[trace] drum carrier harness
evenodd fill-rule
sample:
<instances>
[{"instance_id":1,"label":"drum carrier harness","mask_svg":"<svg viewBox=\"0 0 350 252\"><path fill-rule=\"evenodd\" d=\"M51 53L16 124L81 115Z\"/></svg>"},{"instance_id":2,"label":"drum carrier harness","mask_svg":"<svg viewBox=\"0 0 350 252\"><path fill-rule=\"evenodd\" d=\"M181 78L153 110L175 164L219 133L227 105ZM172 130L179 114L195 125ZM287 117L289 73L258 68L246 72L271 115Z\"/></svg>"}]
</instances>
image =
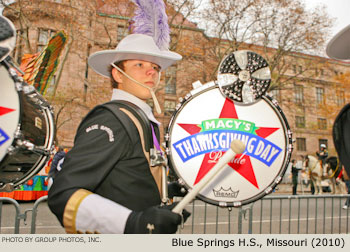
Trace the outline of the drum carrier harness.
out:
<instances>
[{"instance_id":1,"label":"drum carrier harness","mask_svg":"<svg viewBox=\"0 0 350 252\"><path fill-rule=\"evenodd\" d=\"M159 129L153 127L145 113L137 106L127 101L115 100L96 106L89 114L99 108L104 108L110 111L123 125L128 135L133 142L137 137L132 131L130 125L133 123L137 128L142 145L143 152L149 164L150 170L156 182L161 198L162 203L164 204L168 203L167 181L166 172L167 158L154 141L160 138Z\"/></svg>"}]
</instances>

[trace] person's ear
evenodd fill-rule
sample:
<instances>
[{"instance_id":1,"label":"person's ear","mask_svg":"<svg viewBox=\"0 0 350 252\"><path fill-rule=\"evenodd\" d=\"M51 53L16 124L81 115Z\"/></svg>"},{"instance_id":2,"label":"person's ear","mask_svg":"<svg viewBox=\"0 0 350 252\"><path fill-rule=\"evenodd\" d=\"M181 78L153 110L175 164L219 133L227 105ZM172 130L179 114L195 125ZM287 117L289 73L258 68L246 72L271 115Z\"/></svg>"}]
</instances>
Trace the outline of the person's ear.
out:
<instances>
[{"instance_id":1,"label":"person's ear","mask_svg":"<svg viewBox=\"0 0 350 252\"><path fill-rule=\"evenodd\" d=\"M115 68L113 68L111 72L112 74L113 79L118 83L122 83L122 79L121 77L122 73Z\"/></svg>"}]
</instances>

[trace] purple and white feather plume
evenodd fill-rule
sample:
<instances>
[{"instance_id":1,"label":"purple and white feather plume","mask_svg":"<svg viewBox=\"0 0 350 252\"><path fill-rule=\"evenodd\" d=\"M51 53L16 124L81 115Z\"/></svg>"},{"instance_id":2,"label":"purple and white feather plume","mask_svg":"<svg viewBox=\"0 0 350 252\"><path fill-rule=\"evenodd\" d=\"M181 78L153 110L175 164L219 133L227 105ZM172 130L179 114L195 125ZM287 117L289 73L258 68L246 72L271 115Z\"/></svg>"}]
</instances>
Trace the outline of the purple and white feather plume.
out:
<instances>
[{"instance_id":1,"label":"purple and white feather plume","mask_svg":"<svg viewBox=\"0 0 350 252\"><path fill-rule=\"evenodd\" d=\"M163 0L131 0L136 4L137 8L135 11L135 16L130 20L132 21L133 33L147 35L153 37L156 44L160 50L168 50L170 41L170 31L168 23L168 18L165 11L165 4Z\"/></svg>"}]
</instances>

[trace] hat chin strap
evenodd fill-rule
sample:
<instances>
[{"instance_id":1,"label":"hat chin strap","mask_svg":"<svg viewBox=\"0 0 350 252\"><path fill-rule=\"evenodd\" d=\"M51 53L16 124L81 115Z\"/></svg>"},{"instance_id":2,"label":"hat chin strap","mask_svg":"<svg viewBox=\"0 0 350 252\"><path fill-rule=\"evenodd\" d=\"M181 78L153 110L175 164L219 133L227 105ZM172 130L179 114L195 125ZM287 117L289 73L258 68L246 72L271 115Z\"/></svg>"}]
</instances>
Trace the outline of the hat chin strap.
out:
<instances>
[{"instance_id":1,"label":"hat chin strap","mask_svg":"<svg viewBox=\"0 0 350 252\"><path fill-rule=\"evenodd\" d=\"M159 72L159 77L156 84L151 88L144 84L136 80L126 73L120 68L113 63L110 64L119 71L125 76L135 83L143 87L148 89L150 91L152 98L153 99L156 111L159 114L161 114L161 109L158 101L155 94L154 90L158 85L160 81L160 77L161 75Z\"/></svg>"}]
</instances>

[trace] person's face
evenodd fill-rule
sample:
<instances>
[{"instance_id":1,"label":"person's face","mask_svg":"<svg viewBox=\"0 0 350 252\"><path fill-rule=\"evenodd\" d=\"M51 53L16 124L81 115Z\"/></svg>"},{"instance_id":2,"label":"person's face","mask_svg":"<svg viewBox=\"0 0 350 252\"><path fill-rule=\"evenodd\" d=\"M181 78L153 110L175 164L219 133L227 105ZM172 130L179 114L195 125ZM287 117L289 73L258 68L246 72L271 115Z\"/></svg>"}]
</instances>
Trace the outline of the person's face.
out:
<instances>
[{"instance_id":1,"label":"person's face","mask_svg":"<svg viewBox=\"0 0 350 252\"><path fill-rule=\"evenodd\" d=\"M124 72L139 82L151 88L152 88L157 84L159 77L160 71L160 67L156 64L147 61L139 60L125 60L124 63ZM151 98L151 95L149 89L145 88L131 80L115 68L112 71L112 75L114 79L118 82L118 88L131 94L132 94L141 99L144 100Z\"/></svg>"}]
</instances>

